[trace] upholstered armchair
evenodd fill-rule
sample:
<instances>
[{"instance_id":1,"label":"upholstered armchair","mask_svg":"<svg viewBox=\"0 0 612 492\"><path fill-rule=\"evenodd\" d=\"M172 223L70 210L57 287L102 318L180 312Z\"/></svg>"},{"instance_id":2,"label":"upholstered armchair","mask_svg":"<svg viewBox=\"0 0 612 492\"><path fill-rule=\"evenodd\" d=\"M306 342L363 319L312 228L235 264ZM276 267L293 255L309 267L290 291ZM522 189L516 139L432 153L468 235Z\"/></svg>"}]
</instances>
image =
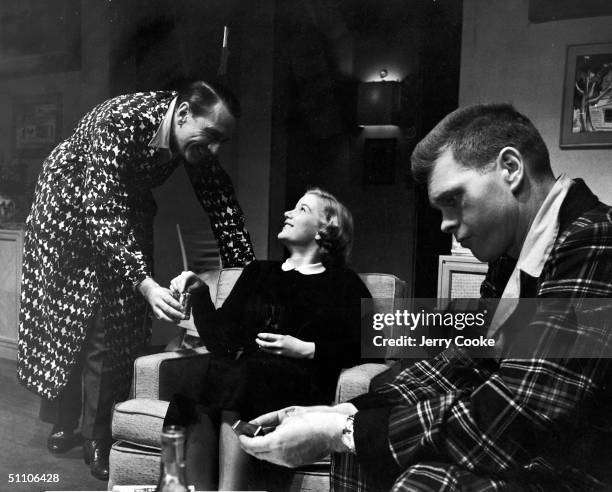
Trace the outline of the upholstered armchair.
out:
<instances>
[{"instance_id":1,"label":"upholstered armchair","mask_svg":"<svg viewBox=\"0 0 612 492\"><path fill-rule=\"evenodd\" d=\"M116 405L112 421L114 443L110 455L110 474L108 486L110 491L114 485L141 484L154 484L158 480L160 456L160 435L169 400L174 393L194 394L207 364L206 349L202 348L161 353L138 358L135 362L131 399ZM261 462L256 465L260 468L250 487L260 490L299 491L329 491L330 463L327 459L313 465L291 470ZM341 374L337 385L335 403L342 402L368 391L370 380L388 368L386 364L368 363L344 370ZM405 283L393 275L368 273L360 275L374 298L374 306L383 301L388 309L390 302L404 295ZM212 299L217 307L223 303L242 271L238 268L229 268L207 273L203 277L209 286Z\"/></svg>"}]
</instances>

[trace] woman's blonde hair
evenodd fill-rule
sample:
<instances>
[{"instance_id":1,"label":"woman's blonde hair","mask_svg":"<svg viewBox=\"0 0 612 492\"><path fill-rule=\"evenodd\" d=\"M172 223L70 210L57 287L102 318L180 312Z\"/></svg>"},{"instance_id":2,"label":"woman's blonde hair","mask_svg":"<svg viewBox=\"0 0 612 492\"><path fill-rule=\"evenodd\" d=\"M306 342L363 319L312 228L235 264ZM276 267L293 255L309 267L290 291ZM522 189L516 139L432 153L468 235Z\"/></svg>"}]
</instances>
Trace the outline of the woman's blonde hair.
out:
<instances>
[{"instance_id":1,"label":"woman's blonde hair","mask_svg":"<svg viewBox=\"0 0 612 492\"><path fill-rule=\"evenodd\" d=\"M322 263L326 266L342 266L346 264L352 247L353 237L353 220L352 215L345 205L338 200L335 196L328 192L317 187L307 189L306 194L312 194L319 197L323 202L323 211L325 223L319 232L320 238L316 240L321 250L321 257Z\"/></svg>"}]
</instances>

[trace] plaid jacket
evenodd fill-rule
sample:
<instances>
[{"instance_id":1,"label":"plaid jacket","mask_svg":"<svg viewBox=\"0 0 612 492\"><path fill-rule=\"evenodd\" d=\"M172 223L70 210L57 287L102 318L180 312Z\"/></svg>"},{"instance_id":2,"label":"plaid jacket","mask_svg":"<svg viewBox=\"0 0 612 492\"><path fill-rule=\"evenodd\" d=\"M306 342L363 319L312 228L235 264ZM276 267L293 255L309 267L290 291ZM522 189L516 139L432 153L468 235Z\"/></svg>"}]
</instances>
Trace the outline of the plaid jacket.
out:
<instances>
[{"instance_id":1,"label":"plaid jacket","mask_svg":"<svg viewBox=\"0 0 612 492\"><path fill-rule=\"evenodd\" d=\"M611 397L607 384L611 380L608 359L472 359L464 353L452 348L432 359L421 361L405 369L390 383L352 401L359 410L355 419L356 456L334 455L332 486L333 491L386 490L402 491L427 490L594 490L604 488L596 462L609 466L604 455L612 456L612 433L606 434L602 428L612 429ZM612 208L600 203L581 180L575 180L560 210L560 232L539 279L522 278L521 295L567 299L568 305L586 298L612 298ZM484 296L499 297L512 269L503 260L491 265L481 290ZM562 335L567 326L560 317L536 312L529 325L548 341Z\"/></svg>"}]
</instances>

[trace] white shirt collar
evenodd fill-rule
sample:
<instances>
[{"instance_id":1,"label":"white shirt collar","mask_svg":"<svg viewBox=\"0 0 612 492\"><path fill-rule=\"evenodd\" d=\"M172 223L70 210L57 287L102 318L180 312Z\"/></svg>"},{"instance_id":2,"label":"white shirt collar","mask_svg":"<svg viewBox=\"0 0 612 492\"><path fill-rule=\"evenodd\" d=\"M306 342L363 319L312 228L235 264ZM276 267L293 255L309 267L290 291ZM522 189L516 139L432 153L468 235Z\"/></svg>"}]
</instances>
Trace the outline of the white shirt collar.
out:
<instances>
[{"instance_id":1,"label":"white shirt collar","mask_svg":"<svg viewBox=\"0 0 612 492\"><path fill-rule=\"evenodd\" d=\"M178 96L172 100L164 117L155 134L148 144L149 147L151 147L170 150L170 141L173 115Z\"/></svg>"},{"instance_id":2,"label":"white shirt collar","mask_svg":"<svg viewBox=\"0 0 612 492\"><path fill-rule=\"evenodd\" d=\"M322 263L320 262L312 264L306 264L296 267L294 263L288 258L283 264L282 262L281 269L284 271L296 270L298 272L304 275L310 275L323 273L326 270Z\"/></svg>"},{"instance_id":3,"label":"white shirt collar","mask_svg":"<svg viewBox=\"0 0 612 492\"><path fill-rule=\"evenodd\" d=\"M515 310L520 296L520 272L522 271L535 278L540 277L545 263L555 243L559 230L559 211L572 182L566 175L561 175L554 184L538 211L523 243L517 263L503 291L502 298L515 300L499 303L490 325L487 336L492 338ZM498 339L500 348L502 345L503 335Z\"/></svg>"},{"instance_id":4,"label":"white shirt collar","mask_svg":"<svg viewBox=\"0 0 612 492\"><path fill-rule=\"evenodd\" d=\"M540 276L546 261L555 243L559 230L559 211L572 182L564 173L556 181L538 211L523 243L517 264L517 268L535 278Z\"/></svg>"}]
</instances>

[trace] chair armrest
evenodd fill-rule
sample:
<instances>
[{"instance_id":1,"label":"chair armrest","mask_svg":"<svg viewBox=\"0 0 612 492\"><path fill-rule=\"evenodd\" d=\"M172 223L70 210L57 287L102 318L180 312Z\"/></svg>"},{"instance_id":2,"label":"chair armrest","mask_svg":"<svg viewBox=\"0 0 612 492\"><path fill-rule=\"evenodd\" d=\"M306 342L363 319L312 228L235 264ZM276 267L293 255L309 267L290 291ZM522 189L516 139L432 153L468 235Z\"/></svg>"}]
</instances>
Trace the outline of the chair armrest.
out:
<instances>
[{"instance_id":1,"label":"chair armrest","mask_svg":"<svg viewBox=\"0 0 612 492\"><path fill-rule=\"evenodd\" d=\"M367 363L344 370L340 375L337 385L335 403L340 403L345 402L355 397L368 392L371 379L388 369L390 367L383 363Z\"/></svg>"},{"instance_id":2,"label":"chair armrest","mask_svg":"<svg viewBox=\"0 0 612 492\"><path fill-rule=\"evenodd\" d=\"M197 386L202 380L208 365L208 352L203 346L195 349L182 350L171 352L163 352L137 358L134 363L134 371L131 398L146 398L169 401L172 395L177 392L182 392L187 395L192 395Z\"/></svg>"}]
</instances>

